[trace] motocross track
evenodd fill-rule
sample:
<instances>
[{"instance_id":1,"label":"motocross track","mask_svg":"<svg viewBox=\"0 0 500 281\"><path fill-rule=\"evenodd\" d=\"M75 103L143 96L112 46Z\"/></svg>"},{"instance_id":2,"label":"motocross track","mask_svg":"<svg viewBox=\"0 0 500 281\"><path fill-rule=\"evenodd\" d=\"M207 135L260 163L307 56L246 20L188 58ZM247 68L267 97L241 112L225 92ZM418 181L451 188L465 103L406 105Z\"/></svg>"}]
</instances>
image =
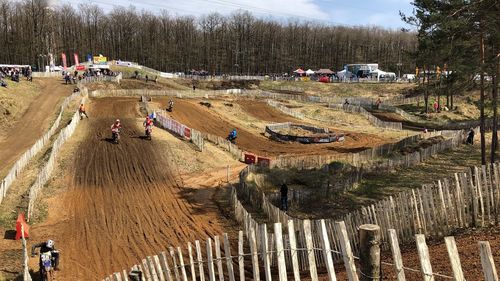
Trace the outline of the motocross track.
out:
<instances>
[{"instance_id":1,"label":"motocross track","mask_svg":"<svg viewBox=\"0 0 500 281\"><path fill-rule=\"evenodd\" d=\"M241 100L237 102L242 108L245 111L252 116L256 118L261 120L280 123L285 122L297 122L297 119L287 115L285 115L276 109L269 106L264 102L260 101L250 100Z\"/></svg>"},{"instance_id":2,"label":"motocross track","mask_svg":"<svg viewBox=\"0 0 500 281\"><path fill-rule=\"evenodd\" d=\"M102 277L131 266L146 256L159 253L171 246L185 246L187 242L223 233L223 223L209 198L194 198L207 193L205 188L196 193L193 188L184 187L167 158L169 154L169 144L155 140L150 141L140 138L144 133L140 123L137 99L124 98L102 98L93 101L90 119L85 119L77 130L84 130L84 138L72 156L74 160L65 173L68 189L48 201L49 207L49 218L42 225L36 225L31 229L38 239L53 237L62 253L61 270L58 274L57 280L101 280ZM117 117L122 120L121 144L110 143L110 126ZM36 263L32 258L31 265L36 268ZM67 173L74 170L74 174Z\"/></svg>"},{"instance_id":3,"label":"motocross track","mask_svg":"<svg viewBox=\"0 0 500 281\"><path fill-rule=\"evenodd\" d=\"M388 142L381 137L359 133L347 133L343 143L336 142L327 144L315 144L285 143L271 140L263 135L257 135L225 119L205 106L201 105L196 100L176 99L173 112L169 113L172 118L186 125L195 129L225 138L232 128L236 128L238 132L238 136L236 143L239 147L247 151L263 156L272 156L292 154L310 155L321 154L330 154L356 152ZM291 121L300 122L276 111L265 104L259 106L246 107L251 110L253 115L268 119L274 122ZM160 98L156 100L161 104L162 108L166 108L168 102L168 98Z\"/></svg>"},{"instance_id":4,"label":"motocross track","mask_svg":"<svg viewBox=\"0 0 500 281\"><path fill-rule=\"evenodd\" d=\"M40 83L40 93L32 102L24 113L22 118L9 125L10 129L0 135L0 170L0 175L7 172L7 171L23 153L31 147L48 129L55 118L55 115L60 109L59 105L63 98L71 94L71 88L63 85L60 79L50 79L37 79L35 83ZM15 131L14 133L9 131Z\"/></svg>"}]
</instances>

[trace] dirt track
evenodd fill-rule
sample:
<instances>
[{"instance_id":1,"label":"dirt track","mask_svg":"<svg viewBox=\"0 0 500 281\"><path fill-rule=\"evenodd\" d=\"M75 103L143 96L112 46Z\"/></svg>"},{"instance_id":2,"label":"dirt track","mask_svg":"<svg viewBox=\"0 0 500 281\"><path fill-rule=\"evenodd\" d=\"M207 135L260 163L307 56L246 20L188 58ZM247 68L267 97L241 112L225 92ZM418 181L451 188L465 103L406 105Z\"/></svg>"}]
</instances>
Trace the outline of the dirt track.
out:
<instances>
[{"instance_id":1,"label":"dirt track","mask_svg":"<svg viewBox=\"0 0 500 281\"><path fill-rule=\"evenodd\" d=\"M0 175L4 174L26 150L34 144L47 130L52 125L51 123L55 118L56 114L59 110L58 106L63 98L71 94L71 88L62 84L61 79L39 79L37 83L41 85L41 92L30 105L23 115L22 119L17 121L10 126L10 132L5 132L0 135L0 170Z\"/></svg>"},{"instance_id":2,"label":"dirt track","mask_svg":"<svg viewBox=\"0 0 500 281\"><path fill-rule=\"evenodd\" d=\"M174 111L170 114L174 119L186 125L195 129L222 137L227 137L227 135L232 128L237 128L238 134L237 145L244 150L264 156L273 156L291 154L329 154L353 152L360 151L387 142L387 141L380 137L358 133L348 133L345 142L341 143L319 144L284 143L273 141L263 135L257 135L245 129L226 120L205 106L200 105L196 100L175 99ZM279 113L266 105L250 108L253 115L271 119L270 121L278 122L291 119L290 117ZM157 101L165 108L169 99L158 99Z\"/></svg>"},{"instance_id":3,"label":"dirt track","mask_svg":"<svg viewBox=\"0 0 500 281\"><path fill-rule=\"evenodd\" d=\"M138 102L134 99L103 98L94 101L91 119L86 119L78 130L83 130L86 135L76 150L73 166L74 176L69 175L66 180L69 187L67 191L49 200L49 218L45 223L33 227L32 232L36 234L36 239L45 239L52 236L63 253L62 270L59 275L58 280L99 280L108 274L129 267L148 255L156 254L165 250L170 246L185 246L187 242L222 233L222 226L208 197L198 198L207 190L196 190L182 186L166 158L169 148L163 143L141 139L143 134L139 119L140 115L137 108ZM116 145L109 142L110 126L117 116L122 120L123 127L121 144ZM31 260L32 267L35 261Z\"/></svg>"},{"instance_id":4,"label":"dirt track","mask_svg":"<svg viewBox=\"0 0 500 281\"><path fill-rule=\"evenodd\" d=\"M267 105L265 102L253 100L241 100L237 102L247 113L261 120L275 122L297 122L298 120L292 117L285 115L279 111Z\"/></svg>"}]
</instances>

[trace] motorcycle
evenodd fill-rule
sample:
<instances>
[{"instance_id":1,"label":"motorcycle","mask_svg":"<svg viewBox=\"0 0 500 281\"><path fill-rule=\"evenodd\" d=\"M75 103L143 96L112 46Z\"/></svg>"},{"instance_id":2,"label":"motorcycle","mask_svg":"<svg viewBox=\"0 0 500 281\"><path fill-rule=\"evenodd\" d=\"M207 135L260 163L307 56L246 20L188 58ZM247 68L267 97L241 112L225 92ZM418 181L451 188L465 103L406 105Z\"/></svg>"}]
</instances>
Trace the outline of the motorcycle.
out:
<instances>
[{"instance_id":1,"label":"motorcycle","mask_svg":"<svg viewBox=\"0 0 500 281\"><path fill-rule=\"evenodd\" d=\"M167 107L167 111L172 112L173 110L173 104L169 104L168 109Z\"/></svg>"},{"instance_id":2,"label":"motorcycle","mask_svg":"<svg viewBox=\"0 0 500 281\"><path fill-rule=\"evenodd\" d=\"M113 143L118 144L120 140L120 129L112 129L112 139Z\"/></svg>"},{"instance_id":3,"label":"motorcycle","mask_svg":"<svg viewBox=\"0 0 500 281\"><path fill-rule=\"evenodd\" d=\"M42 281L50 281L54 280L54 275L55 261L59 256L59 251L55 250L47 252L40 254L40 268L39 270L41 278Z\"/></svg>"},{"instance_id":4,"label":"motorcycle","mask_svg":"<svg viewBox=\"0 0 500 281\"><path fill-rule=\"evenodd\" d=\"M152 140L152 135L151 137L152 130L152 126L146 126L145 129L145 135L147 139Z\"/></svg>"},{"instance_id":5,"label":"motorcycle","mask_svg":"<svg viewBox=\"0 0 500 281\"><path fill-rule=\"evenodd\" d=\"M227 140L233 144L236 144L236 137L233 137L230 133L226 139Z\"/></svg>"}]
</instances>

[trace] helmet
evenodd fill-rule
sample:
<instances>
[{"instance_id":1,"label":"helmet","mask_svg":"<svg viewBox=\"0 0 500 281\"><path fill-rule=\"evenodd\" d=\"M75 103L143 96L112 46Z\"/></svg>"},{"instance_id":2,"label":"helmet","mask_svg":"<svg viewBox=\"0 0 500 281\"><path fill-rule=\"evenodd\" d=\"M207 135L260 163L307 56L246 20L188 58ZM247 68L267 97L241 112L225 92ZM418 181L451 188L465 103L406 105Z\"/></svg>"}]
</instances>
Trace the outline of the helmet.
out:
<instances>
[{"instance_id":1,"label":"helmet","mask_svg":"<svg viewBox=\"0 0 500 281\"><path fill-rule=\"evenodd\" d=\"M46 246L46 247L51 249L53 248L55 243L54 242L54 241L49 239L48 241L47 239Z\"/></svg>"},{"instance_id":2,"label":"helmet","mask_svg":"<svg viewBox=\"0 0 500 281\"><path fill-rule=\"evenodd\" d=\"M116 119L115 123L120 123L120 120L118 119Z\"/></svg>"},{"instance_id":3,"label":"helmet","mask_svg":"<svg viewBox=\"0 0 500 281\"><path fill-rule=\"evenodd\" d=\"M146 116L146 120L149 120L151 118L148 116Z\"/></svg>"}]
</instances>

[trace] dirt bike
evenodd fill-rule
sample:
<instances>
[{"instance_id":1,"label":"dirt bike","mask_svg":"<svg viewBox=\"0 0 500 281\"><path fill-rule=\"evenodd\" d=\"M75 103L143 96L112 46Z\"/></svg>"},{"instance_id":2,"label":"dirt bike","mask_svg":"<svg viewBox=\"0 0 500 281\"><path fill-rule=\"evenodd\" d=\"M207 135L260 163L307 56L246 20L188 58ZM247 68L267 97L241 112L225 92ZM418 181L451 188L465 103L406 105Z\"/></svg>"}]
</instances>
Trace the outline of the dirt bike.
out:
<instances>
[{"instance_id":1,"label":"dirt bike","mask_svg":"<svg viewBox=\"0 0 500 281\"><path fill-rule=\"evenodd\" d=\"M167 111L172 112L173 110L173 104L170 104L168 108L167 107Z\"/></svg>"},{"instance_id":2,"label":"dirt bike","mask_svg":"<svg viewBox=\"0 0 500 281\"><path fill-rule=\"evenodd\" d=\"M230 136L232 135L227 135L229 136L225 139L231 142L232 144L236 144L236 137Z\"/></svg>"},{"instance_id":3,"label":"dirt bike","mask_svg":"<svg viewBox=\"0 0 500 281\"><path fill-rule=\"evenodd\" d=\"M120 140L120 129L113 129L112 132L112 139L113 143L118 144Z\"/></svg>"},{"instance_id":4,"label":"dirt bike","mask_svg":"<svg viewBox=\"0 0 500 281\"><path fill-rule=\"evenodd\" d=\"M152 140L151 134L152 132L152 126L146 126L145 129L145 135L147 139Z\"/></svg>"},{"instance_id":5,"label":"dirt bike","mask_svg":"<svg viewBox=\"0 0 500 281\"><path fill-rule=\"evenodd\" d=\"M40 273L41 281L51 281L55 279L54 277L55 261L59 256L59 252L57 250L53 250L53 251L42 253L40 255L40 267L39 271Z\"/></svg>"}]
</instances>

